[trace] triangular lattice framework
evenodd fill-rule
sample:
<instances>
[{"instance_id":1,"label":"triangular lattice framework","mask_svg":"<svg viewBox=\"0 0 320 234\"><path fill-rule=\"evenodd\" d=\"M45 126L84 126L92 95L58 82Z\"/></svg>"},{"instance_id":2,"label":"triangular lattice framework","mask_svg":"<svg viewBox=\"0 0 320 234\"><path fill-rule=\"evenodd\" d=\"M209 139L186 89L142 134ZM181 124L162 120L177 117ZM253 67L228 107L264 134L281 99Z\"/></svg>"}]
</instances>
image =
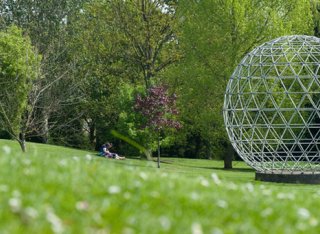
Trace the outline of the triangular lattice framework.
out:
<instances>
[{"instance_id":1,"label":"triangular lattice framework","mask_svg":"<svg viewBox=\"0 0 320 234\"><path fill-rule=\"evenodd\" d=\"M227 87L224 104L224 119L227 131L232 144L244 161L260 172L287 173L320 173L320 53L320 41L317 37L295 35L277 38L258 47L245 56L233 73Z\"/></svg>"}]
</instances>

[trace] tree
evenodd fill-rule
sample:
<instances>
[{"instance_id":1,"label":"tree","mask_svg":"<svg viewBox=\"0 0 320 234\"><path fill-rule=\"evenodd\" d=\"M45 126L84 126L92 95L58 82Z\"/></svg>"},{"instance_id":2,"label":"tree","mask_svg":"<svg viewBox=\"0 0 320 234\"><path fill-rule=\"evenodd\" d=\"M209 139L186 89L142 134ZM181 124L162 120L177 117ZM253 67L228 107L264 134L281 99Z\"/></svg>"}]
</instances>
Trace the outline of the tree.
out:
<instances>
[{"instance_id":1,"label":"tree","mask_svg":"<svg viewBox=\"0 0 320 234\"><path fill-rule=\"evenodd\" d=\"M153 1L149 0L145 0L135 1L136 0L124 1L118 0L112 2L110 6L115 15L114 20L126 40L127 44L131 50L125 50L124 56L126 57L129 62L138 67L143 77L146 89L150 88L152 84L151 79L155 77L159 73L172 64L178 61L180 57L178 46L175 10L175 3L171 1L157 0Z\"/></svg>"},{"instance_id":2,"label":"tree","mask_svg":"<svg viewBox=\"0 0 320 234\"><path fill-rule=\"evenodd\" d=\"M174 94L170 96L168 94L167 87L160 85L149 88L146 96L137 95L135 105L135 109L142 114L145 118L145 124L144 128L149 128L156 132L157 137L158 153L158 168L160 168L160 148L161 132L168 128L172 128L177 129L181 128L181 124L174 118L178 113L176 106L176 95Z\"/></svg>"},{"instance_id":3,"label":"tree","mask_svg":"<svg viewBox=\"0 0 320 234\"><path fill-rule=\"evenodd\" d=\"M5 0L0 3L1 22L1 26L5 28L10 25L14 24L21 28L24 34L29 36L33 45L34 45L42 56L41 65L42 76L34 83L28 98L30 107L25 117L26 138L47 143L49 136L49 132L54 129L58 130L66 129L66 126L71 126L72 119L78 119L74 115L67 119L59 117L66 113L66 110L74 109L80 98L74 77L74 72L73 61L71 61L68 49L68 39L67 35L71 32L71 16L79 12L82 5L86 0L50 0L46 1L38 0Z\"/></svg>"},{"instance_id":4,"label":"tree","mask_svg":"<svg viewBox=\"0 0 320 234\"><path fill-rule=\"evenodd\" d=\"M294 0L288 1L230 0L225 1L215 0L191 1L190 2L180 1L176 16L179 20L181 29L179 43L184 53L184 59L176 66L171 68L166 75L171 79L170 84L176 87L181 107L181 117L184 124L184 130L178 138L183 142L196 138L199 145L197 152L207 155L214 150L219 157L226 159L225 163L230 165L233 153L226 154L230 145L223 126L222 109L224 94L227 82L233 70L242 57L254 47L264 42L284 34L310 34L312 30L312 22L309 1L302 1Z\"/></svg>"},{"instance_id":5,"label":"tree","mask_svg":"<svg viewBox=\"0 0 320 234\"><path fill-rule=\"evenodd\" d=\"M32 88L33 82L39 77L41 56L40 57L31 45L31 40L27 37L22 35L22 31L15 26L11 26L6 31L0 32L0 59L1 63L0 70L0 82L2 85L2 90L0 94L0 128L8 132L12 138L18 141L23 151L25 151L24 123L25 119L24 116L26 111L28 110L28 95Z\"/></svg>"},{"instance_id":6,"label":"tree","mask_svg":"<svg viewBox=\"0 0 320 234\"><path fill-rule=\"evenodd\" d=\"M143 84L146 90L153 83L157 82L162 72L179 58L178 47L176 43L174 5L170 3L166 4L162 1L152 1L148 0L138 1L124 1L120 0L112 1L95 0L85 5L82 13L73 20L76 24L71 38L75 64L79 83L83 94L81 109L85 111L84 120L88 125L91 142L97 146L106 138L109 131L116 126L121 114L128 110L121 110L121 106L117 105L118 97L122 87L128 84L134 88ZM167 11L163 11L166 5Z\"/></svg>"},{"instance_id":7,"label":"tree","mask_svg":"<svg viewBox=\"0 0 320 234\"><path fill-rule=\"evenodd\" d=\"M82 6L82 4L87 0L49 0L45 1L39 0L3 0L0 4L0 10L2 23L4 27L14 24L21 28L24 32L29 35L33 44L41 54L46 54L53 45L54 42L57 43L57 39L63 37L63 33L66 26L69 22L71 17L74 13L78 13Z\"/></svg>"},{"instance_id":8,"label":"tree","mask_svg":"<svg viewBox=\"0 0 320 234\"><path fill-rule=\"evenodd\" d=\"M320 2L317 0L312 0L310 1L311 5L311 9L313 18L314 31L314 35L317 37L319 37L320 35Z\"/></svg>"}]
</instances>

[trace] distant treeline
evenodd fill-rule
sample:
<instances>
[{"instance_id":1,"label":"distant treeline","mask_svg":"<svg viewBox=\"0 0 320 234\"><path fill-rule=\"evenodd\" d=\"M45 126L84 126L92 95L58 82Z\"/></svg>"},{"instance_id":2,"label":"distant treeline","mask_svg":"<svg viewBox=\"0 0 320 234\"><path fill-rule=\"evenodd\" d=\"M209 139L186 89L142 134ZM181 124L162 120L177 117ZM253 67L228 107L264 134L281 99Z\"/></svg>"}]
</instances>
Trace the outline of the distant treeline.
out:
<instances>
[{"instance_id":1,"label":"distant treeline","mask_svg":"<svg viewBox=\"0 0 320 234\"><path fill-rule=\"evenodd\" d=\"M98 149L100 145L107 141L113 142L116 151L127 156L140 154L139 150L122 139L111 134L112 130L152 151L156 151L158 136L161 140L161 147L163 155L196 158L221 158L234 155L224 128L222 109L226 85L235 67L243 56L262 43L283 35L298 34L319 36L320 8L319 0L203 0L199 1L157 0L46 0L24 0L18 1L5 0L0 3L0 88L0 137L16 139L24 150L26 140L30 141L55 144L87 149ZM174 119L182 125L179 129L164 129L157 135L149 128L144 128L147 119L135 110L136 95L147 95L151 87L167 86L169 95L175 95L178 112Z\"/></svg>"}]
</instances>

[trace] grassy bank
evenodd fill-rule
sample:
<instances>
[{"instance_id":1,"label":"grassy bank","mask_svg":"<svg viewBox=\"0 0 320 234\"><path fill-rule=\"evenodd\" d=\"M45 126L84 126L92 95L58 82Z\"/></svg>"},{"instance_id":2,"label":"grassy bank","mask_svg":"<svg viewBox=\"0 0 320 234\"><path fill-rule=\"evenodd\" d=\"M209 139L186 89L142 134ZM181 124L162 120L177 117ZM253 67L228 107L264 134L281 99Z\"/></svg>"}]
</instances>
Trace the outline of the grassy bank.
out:
<instances>
[{"instance_id":1,"label":"grassy bank","mask_svg":"<svg viewBox=\"0 0 320 234\"><path fill-rule=\"evenodd\" d=\"M96 157L93 153L54 146L35 144L28 144L28 153L22 155L16 142L0 140L0 233L164 233L293 233L318 233L320 226L318 219L320 200L320 186L264 183L254 181L254 172L242 163L235 163L235 169L231 171L222 170L223 163L219 161L178 159L164 158L161 169L156 169L156 163L132 159L118 161Z\"/></svg>"}]
</instances>

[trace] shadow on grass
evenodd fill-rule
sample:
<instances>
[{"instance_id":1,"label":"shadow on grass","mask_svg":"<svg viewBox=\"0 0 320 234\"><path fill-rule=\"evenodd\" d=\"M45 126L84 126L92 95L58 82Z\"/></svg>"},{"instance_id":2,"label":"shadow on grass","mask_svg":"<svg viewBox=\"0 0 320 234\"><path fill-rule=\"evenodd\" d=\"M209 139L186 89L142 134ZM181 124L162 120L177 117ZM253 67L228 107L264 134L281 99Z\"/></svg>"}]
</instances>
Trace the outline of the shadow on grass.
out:
<instances>
[{"instance_id":1,"label":"shadow on grass","mask_svg":"<svg viewBox=\"0 0 320 234\"><path fill-rule=\"evenodd\" d=\"M217 167L198 167L203 169L218 170L228 171L235 172L255 172L255 170L250 168L236 168L228 169Z\"/></svg>"},{"instance_id":2,"label":"shadow on grass","mask_svg":"<svg viewBox=\"0 0 320 234\"><path fill-rule=\"evenodd\" d=\"M224 169L222 165L222 167L214 166L206 166L194 165L181 162L178 162L174 160L163 159L159 161L161 162L159 163L169 165L180 167L189 168L199 169L210 170L218 170L228 172L236 172L249 173L255 172L255 170L251 168L237 168L237 167L230 169ZM147 159L135 158L128 158L125 160L106 159L107 160L112 160L114 163L128 166L132 166L144 168L149 168L153 167L156 168L157 159L155 159L148 161Z\"/></svg>"},{"instance_id":3,"label":"shadow on grass","mask_svg":"<svg viewBox=\"0 0 320 234\"><path fill-rule=\"evenodd\" d=\"M145 159L135 158L127 158L124 160L119 160L107 158L104 158L104 159L108 161L112 161L115 164L123 165L127 166L131 166L145 168L152 168L152 167L156 168L156 166L155 161L149 161ZM103 157L101 157L102 159L103 160ZM136 162L138 163L135 163Z\"/></svg>"},{"instance_id":4,"label":"shadow on grass","mask_svg":"<svg viewBox=\"0 0 320 234\"><path fill-rule=\"evenodd\" d=\"M190 165L179 163L174 162L174 161L163 160L159 161L164 164L167 164L180 166L194 168L204 169L215 170L220 170L234 172L244 172L248 173L249 172L255 172L255 170L251 168L238 168L226 169L222 167L213 167L207 166L209 167L204 166Z\"/></svg>"}]
</instances>

